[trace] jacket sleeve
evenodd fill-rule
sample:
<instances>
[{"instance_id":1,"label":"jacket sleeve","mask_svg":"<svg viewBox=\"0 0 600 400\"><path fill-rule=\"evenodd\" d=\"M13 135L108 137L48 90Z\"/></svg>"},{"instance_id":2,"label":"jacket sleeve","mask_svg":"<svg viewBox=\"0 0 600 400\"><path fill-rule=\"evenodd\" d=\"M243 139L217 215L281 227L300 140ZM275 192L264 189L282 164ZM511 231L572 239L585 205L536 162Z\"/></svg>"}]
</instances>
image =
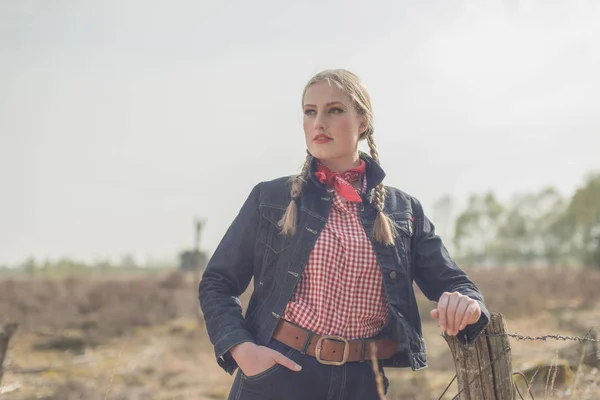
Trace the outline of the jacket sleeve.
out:
<instances>
[{"instance_id":1,"label":"jacket sleeve","mask_svg":"<svg viewBox=\"0 0 600 400\"><path fill-rule=\"evenodd\" d=\"M435 232L434 226L424 213L420 202L414 198L413 206L416 226L413 247L414 272L415 280L422 291L429 300L437 302L444 292L458 292L471 298L478 302L482 312L480 319L475 323L466 326L463 330L459 331L457 337L461 344L470 344L474 342L489 324L490 315L485 305L483 296L478 288L467 275L452 259L440 238Z\"/></svg>"},{"instance_id":2,"label":"jacket sleeve","mask_svg":"<svg viewBox=\"0 0 600 400\"><path fill-rule=\"evenodd\" d=\"M236 217L226 232L220 243L209 261L199 284L199 300L210 340L213 345L218 364L228 373L232 374L238 366L229 351L235 345L246 341L255 342L253 335L245 327L241 303L239 297L247 288L253 275L253 254L259 218L259 204L260 184L255 186Z\"/></svg>"}]
</instances>

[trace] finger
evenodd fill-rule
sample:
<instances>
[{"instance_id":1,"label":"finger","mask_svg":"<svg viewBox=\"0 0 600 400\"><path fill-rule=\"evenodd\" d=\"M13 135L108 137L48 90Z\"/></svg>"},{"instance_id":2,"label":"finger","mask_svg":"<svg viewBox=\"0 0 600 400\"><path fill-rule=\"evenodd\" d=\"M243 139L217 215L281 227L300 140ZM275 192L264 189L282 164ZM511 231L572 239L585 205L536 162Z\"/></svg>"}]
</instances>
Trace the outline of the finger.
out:
<instances>
[{"instance_id":1,"label":"finger","mask_svg":"<svg viewBox=\"0 0 600 400\"><path fill-rule=\"evenodd\" d=\"M467 310L470 304L470 299L467 297L462 297L459 302L457 307L455 316L454 321L454 335L458 334L458 331L464 329L461 327L465 316L467 314Z\"/></svg>"},{"instance_id":2,"label":"finger","mask_svg":"<svg viewBox=\"0 0 600 400\"><path fill-rule=\"evenodd\" d=\"M471 307L470 308L472 312L471 312L466 324L473 324L480 320L482 313L480 305L477 301L472 301Z\"/></svg>"},{"instance_id":3,"label":"finger","mask_svg":"<svg viewBox=\"0 0 600 400\"><path fill-rule=\"evenodd\" d=\"M455 329L455 318L457 306L460 299L456 293L452 293L449 297L449 300L446 319L447 319L447 324L446 329L448 334L452 335Z\"/></svg>"},{"instance_id":4,"label":"finger","mask_svg":"<svg viewBox=\"0 0 600 400\"><path fill-rule=\"evenodd\" d=\"M444 331L446 330L446 312L448 305L449 300L448 296L449 294L445 292L446 293L443 293L438 302L438 306L437 310L438 310L439 317L438 319L440 328Z\"/></svg>"},{"instance_id":5,"label":"finger","mask_svg":"<svg viewBox=\"0 0 600 400\"><path fill-rule=\"evenodd\" d=\"M303 368L302 367L289 358L280 353L275 351L276 354L272 357L277 363L282 365L293 371L299 371Z\"/></svg>"},{"instance_id":6,"label":"finger","mask_svg":"<svg viewBox=\"0 0 600 400\"><path fill-rule=\"evenodd\" d=\"M430 314L432 318L437 319L439 318L439 314L437 309L434 309L430 311Z\"/></svg>"},{"instance_id":7,"label":"finger","mask_svg":"<svg viewBox=\"0 0 600 400\"><path fill-rule=\"evenodd\" d=\"M465 329L471 319L474 312L475 312L476 302L469 302L469 303L465 311L460 323L460 328L458 329L462 330Z\"/></svg>"}]
</instances>

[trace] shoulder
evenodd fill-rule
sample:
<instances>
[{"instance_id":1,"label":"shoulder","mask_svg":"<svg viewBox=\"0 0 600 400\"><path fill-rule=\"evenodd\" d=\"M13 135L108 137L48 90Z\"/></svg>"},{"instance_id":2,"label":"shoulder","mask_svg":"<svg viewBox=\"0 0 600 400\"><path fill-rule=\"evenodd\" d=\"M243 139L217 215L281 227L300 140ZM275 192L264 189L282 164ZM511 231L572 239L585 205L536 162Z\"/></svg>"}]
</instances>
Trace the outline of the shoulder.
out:
<instances>
[{"instance_id":1,"label":"shoulder","mask_svg":"<svg viewBox=\"0 0 600 400\"><path fill-rule=\"evenodd\" d=\"M267 181L263 181L258 184L261 188L261 190L268 191L273 191L289 189L291 186L291 182L294 176L283 176L285 177L280 177Z\"/></svg>"},{"instance_id":2,"label":"shoulder","mask_svg":"<svg viewBox=\"0 0 600 400\"><path fill-rule=\"evenodd\" d=\"M262 181L255 186L254 190L257 194L260 204L265 205L287 205L291 199L290 191L291 189L291 182L294 176L285 176L270 180Z\"/></svg>"},{"instance_id":3,"label":"shoulder","mask_svg":"<svg viewBox=\"0 0 600 400\"><path fill-rule=\"evenodd\" d=\"M389 214L400 214L405 213L414 214L421 206L419 200L414 196L406 192L394 187L390 186L385 186L386 192L386 209Z\"/></svg>"}]
</instances>

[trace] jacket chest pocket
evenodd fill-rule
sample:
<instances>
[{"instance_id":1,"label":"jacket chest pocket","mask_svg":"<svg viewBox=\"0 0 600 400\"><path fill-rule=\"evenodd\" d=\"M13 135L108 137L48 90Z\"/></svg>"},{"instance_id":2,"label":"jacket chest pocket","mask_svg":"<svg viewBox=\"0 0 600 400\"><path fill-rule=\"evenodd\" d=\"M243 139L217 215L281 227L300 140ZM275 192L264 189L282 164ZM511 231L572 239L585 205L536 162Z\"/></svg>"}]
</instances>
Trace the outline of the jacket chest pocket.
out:
<instances>
[{"instance_id":1,"label":"jacket chest pocket","mask_svg":"<svg viewBox=\"0 0 600 400\"><path fill-rule=\"evenodd\" d=\"M411 255L411 249L412 239L414 232L414 218L411 213L406 212L404 213L393 214L392 218L398 230L398 236L396 239L396 241L399 251L402 251L406 257L406 262L410 263ZM411 267L408 264L407 267Z\"/></svg>"},{"instance_id":2,"label":"jacket chest pocket","mask_svg":"<svg viewBox=\"0 0 600 400\"><path fill-rule=\"evenodd\" d=\"M285 212L285 207L272 205L261 205L261 219L257 238L264 246L263 268L269 265L282 253L290 246L291 240L288 236L281 234L281 224L280 222Z\"/></svg>"}]
</instances>

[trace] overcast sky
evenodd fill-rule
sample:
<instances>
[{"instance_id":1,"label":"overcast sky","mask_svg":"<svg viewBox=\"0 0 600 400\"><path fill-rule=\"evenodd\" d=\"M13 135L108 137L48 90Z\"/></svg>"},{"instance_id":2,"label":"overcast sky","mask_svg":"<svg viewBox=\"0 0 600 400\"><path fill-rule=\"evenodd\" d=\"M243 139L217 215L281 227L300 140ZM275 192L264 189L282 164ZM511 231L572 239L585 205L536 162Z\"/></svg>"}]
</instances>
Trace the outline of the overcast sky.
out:
<instances>
[{"instance_id":1,"label":"overcast sky","mask_svg":"<svg viewBox=\"0 0 600 400\"><path fill-rule=\"evenodd\" d=\"M305 154L301 120L300 97L305 82L322 68L347 68L358 74L370 89L374 106L376 138L388 183L421 198L427 210L446 192L463 202L470 193L493 189L504 199L515 193L553 185L567 195L583 182L587 172L600 169L600 8L597 1L536 0L486 1L299 1L68 1L0 0L0 264L17 264L32 255L39 260L67 256L89 261L131 253L165 259L192 245L192 217L208 218L202 248L212 251L256 182L296 173Z\"/></svg>"}]
</instances>

